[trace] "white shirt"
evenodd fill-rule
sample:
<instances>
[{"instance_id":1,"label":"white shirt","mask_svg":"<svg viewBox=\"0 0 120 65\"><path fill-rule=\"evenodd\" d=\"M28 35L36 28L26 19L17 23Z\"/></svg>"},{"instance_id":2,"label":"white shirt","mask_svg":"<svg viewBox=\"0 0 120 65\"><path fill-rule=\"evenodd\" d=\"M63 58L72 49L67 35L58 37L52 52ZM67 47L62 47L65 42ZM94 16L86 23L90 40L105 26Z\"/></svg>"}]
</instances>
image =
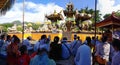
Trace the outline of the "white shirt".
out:
<instances>
[{"instance_id":1,"label":"white shirt","mask_svg":"<svg viewBox=\"0 0 120 65\"><path fill-rule=\"evenodd\" d=\"M43 39L37 42L36 43L34 46L34 51L36 51L40 48L45 47L45 48L48 52L50 49L50 44L49 43L45 43L45 40Z\"/></svg>"},{"instance_id":2,"label":"white shirt","mask_svg":"<svg viewBox=\"0 0 120 65\"><path fill-rule=\"evenodd\" d=\"M110 44L107 42L103 43L101 43L97 45L97 47L95 55L99 55L99 56L107 61L109 61L110 48Z\"/></svg>"},{"instance_id":3,"label":"white shirt","mask_svg":"<svg viewBox=\"0 0 120 65\"><path fill-rule=\"evenodd\" d=\"M26 39L23 41L23 45L26 45L28 50L32 50L33 48L31 44L28 39Z\"/></svg>"},{"instance_id":4,"label":"white shirt","mask_svg":"<svg viewBox=\"0 0 120 65\"><path fill-rule=\"evenodd\" d=\"M81 45L78 49L75 59L75 64L78 65L91 65L91 51L90 47L84 44L85 45Z\"/></svg>"}]
</instances>

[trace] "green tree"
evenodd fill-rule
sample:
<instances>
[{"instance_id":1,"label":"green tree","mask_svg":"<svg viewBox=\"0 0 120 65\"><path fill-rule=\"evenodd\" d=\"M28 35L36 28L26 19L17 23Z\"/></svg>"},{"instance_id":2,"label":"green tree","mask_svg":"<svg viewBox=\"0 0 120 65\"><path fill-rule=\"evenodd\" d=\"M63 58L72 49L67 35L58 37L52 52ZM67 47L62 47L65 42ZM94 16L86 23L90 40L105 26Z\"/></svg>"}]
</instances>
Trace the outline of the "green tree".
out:
<instances>
[{"instance_id":1,"label":"green tree","mask_svg":"<svg viewBox=\"0 0 120 65\"><path fill-rule=\"evenodd\" d=\"M18 25L20 26L17 26L17 31L21 31L22 33L22 26Z\"/></svg>"},{"instance_id":2,"label":"green tree","mask_svg":"<svg viewBox=\"0 0 120 65\"><path fill-rule=\"evenodd\" d=\"M40 25L41 24L38 24L32 23L32 26L33 30L38 30L38 29Z\"/></svg>"},{"instance_id":3,"label":"green tree","mask_svg":"<svg viewBox=\"0 0 120 65\"><path fill-rule=\"evenodd\" d=\"M7 32L8 27L12 27L14 25L11 23L2 23L4 24L0 24L0 26L3 26L3 31Z\"/></svg>"},{"instance_id":4,"label":"green tree","mask_svg":"<svg viewBox=\"0 0 120 65\"><path fill-rule=\"evenodd\" d=\"M112 14L106 14L102 17L105 19L111 15Z\"/></svg>"}]
</instances>

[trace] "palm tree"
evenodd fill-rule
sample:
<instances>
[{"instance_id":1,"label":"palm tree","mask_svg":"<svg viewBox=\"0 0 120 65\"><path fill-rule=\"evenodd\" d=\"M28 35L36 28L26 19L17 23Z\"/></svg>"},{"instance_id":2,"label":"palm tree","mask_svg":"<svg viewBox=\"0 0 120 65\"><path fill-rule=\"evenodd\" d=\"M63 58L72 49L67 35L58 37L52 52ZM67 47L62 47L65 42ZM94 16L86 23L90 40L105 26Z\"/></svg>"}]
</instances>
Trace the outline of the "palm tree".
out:
<instances>
[{"instance_id":1,"label":"palm tree","mask_svg":"<svg viewBox=\"0 0 120 65\"><path fill-rule=\"evenodd\" d=\"M4 15L9 9L10 11L10 9L15 2L15 0L0 0L0 15Z\"/></svg>"}]
</instances>

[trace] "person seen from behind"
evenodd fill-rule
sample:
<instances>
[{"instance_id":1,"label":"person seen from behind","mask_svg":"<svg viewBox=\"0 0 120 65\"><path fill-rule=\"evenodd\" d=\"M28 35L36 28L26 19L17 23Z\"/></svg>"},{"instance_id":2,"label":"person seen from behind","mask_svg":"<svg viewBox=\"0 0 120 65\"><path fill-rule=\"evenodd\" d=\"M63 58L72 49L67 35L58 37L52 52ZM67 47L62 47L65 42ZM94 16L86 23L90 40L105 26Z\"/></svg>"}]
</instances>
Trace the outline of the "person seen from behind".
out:
<instances>
[{"instance_id":1,"label":"person seen from behind","mask_svg":"<svg viewBox=\"0 0 120 65\"><path fill-rule=\"evenodd\" d=\"M18 59L20 55L20 53L18 45L20 42L20 40L15 34L14 37L11 38L13 39L10 45L8 45L7 50L7 64L10 65L18 65Z\"/></svg>"},{"instance_id":2,"label":"person seen from behind","mask_svg":"<svg viewBox=\"0 0 120 65\"><path fill-rule=\"evenodd\" d=\"M30 56L28 55L28 51L26 46L24 45L23 44L20 48L20 52L21 54L18 61L19 65L29 65L30 60Z\"/></svg>"}]
</instances>

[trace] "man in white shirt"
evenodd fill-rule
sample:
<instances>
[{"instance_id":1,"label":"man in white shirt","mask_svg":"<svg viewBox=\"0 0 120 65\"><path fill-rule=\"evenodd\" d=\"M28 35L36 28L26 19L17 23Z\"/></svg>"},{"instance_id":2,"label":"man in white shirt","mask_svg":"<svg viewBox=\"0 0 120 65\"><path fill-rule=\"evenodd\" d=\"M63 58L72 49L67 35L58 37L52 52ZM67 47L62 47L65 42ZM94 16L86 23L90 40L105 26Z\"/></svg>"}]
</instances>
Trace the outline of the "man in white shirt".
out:
<instances>
[{"instance_id":1,"label":"man in white shirt","mask_svg":"<svg viewBox=\"0 0 120 65\"><path fill-rule=\"evenodd\" d=\"M28 36L27 39L23 40L23 45L26 45L27 47L28 52L29 50L33 50L33 48L30 42L31 39L32 41L32 37L30 36Z\"/></svg>"}]
</instances>

